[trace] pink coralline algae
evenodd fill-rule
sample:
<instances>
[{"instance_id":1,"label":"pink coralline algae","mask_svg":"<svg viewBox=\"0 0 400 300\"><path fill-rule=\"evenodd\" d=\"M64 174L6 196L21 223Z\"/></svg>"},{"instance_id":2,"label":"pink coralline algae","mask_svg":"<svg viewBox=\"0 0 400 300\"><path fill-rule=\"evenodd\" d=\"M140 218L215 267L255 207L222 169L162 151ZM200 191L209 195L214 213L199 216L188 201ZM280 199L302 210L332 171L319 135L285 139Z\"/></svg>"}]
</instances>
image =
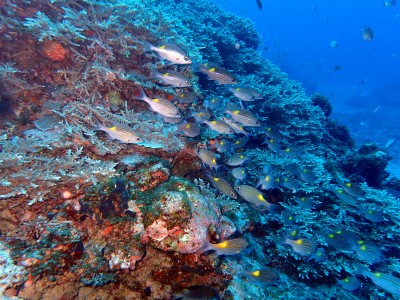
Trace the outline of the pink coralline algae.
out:
<instances>
[{"instance_id":1,"label":"pink coralline algae","mask_svg":"<svg viewBox=\"0 0 400 300\"><path fill-rule=\"evenodd\" d=\"M41 52L43 56L53 61L61 61L65 59L67 52L67 51L60 43L52 41L46 41L48 42L44 42L41 46Z\"/></svg>"}]
</instances>

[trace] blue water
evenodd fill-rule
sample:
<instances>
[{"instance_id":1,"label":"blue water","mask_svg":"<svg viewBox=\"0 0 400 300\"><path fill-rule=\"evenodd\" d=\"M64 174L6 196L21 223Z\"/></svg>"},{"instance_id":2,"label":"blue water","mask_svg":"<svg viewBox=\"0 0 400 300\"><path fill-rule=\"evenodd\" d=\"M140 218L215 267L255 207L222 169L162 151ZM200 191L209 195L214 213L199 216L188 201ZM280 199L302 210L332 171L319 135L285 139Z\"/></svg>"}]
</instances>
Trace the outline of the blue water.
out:
<instances>
[{"instance_id":1,"label":"blue water","mask_svg":"<svg viewBox=\"0 0 400 300\"><path fill-rule=\"evenodd\" d=\"M263 1L263 10L259 10L255 0L233 0L229 1L213 0L226 10L253 20L258 31L263 37L262 55L275 63L292 78L301 82L309 95L317 92L327 96L333 105L334 109L332 117L349 128L353 137L358 144L374 142L383 147L390 139L396 139L389 151L394 158L390 167L392 173L397 171L400 160L397 155L400 151L400 123L398 119L398 110L400 106L400 6L385 7L382 1L346 1L342 0L330 1L317 0L311 1L285 0ZM370 26L374 34L373 40L369 42L363 40L361 32L364 26ZM331 41L337 41L337 48L331 47Z\"/></svg>"}]
</instances>

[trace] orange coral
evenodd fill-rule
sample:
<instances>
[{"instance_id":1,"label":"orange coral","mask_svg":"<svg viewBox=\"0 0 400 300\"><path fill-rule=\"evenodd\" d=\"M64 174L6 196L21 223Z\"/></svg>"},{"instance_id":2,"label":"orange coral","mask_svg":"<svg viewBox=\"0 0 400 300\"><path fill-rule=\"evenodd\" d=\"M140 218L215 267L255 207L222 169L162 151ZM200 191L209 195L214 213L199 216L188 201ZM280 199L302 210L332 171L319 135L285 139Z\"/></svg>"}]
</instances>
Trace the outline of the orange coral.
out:
<instances>
[{"instance_id":1,"label":"orange coral","mask_svg":"<svg viewBox=\"0 0 400 300\"><path fill-rule=\"evenodd\" d=\"M54 61L61 61L66 57L67 51L60 43L53 41L47 41L42 45L41 50L42 53L45 57L50 59Z\"/></svg>"}]
</instances>

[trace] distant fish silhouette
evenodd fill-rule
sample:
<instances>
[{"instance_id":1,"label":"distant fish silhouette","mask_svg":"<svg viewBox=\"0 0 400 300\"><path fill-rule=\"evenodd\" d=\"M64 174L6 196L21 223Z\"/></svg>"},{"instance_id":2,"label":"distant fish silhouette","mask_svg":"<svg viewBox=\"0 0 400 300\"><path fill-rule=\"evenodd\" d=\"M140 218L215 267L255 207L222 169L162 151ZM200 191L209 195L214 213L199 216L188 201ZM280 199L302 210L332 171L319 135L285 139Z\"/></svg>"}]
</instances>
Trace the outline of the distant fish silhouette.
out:
<instances>
[{"instance_id":1,"label":"distant fish silhouette","mask_svg":"<svg viewBox=\"0 0 400 300\"><path fill-rule=\"evenodd\" d=\"M257 4L259 9L262 10L262 4L261 0L256 0Z\"/></svg>"},{"instance_id":2,"label":"distant fish silhouette","mask_svg":"<svg viewBox=\"0 0 400 300\"><path fill-rule=\"evenodd\" d=\"M362 36L365 41L372 41L373 37L373 32L370 26L366 27L368 26L365 26L362 31Z\"/></svg>"},{"instance_id":3,"label":"distant fish silhouette","mask_svg":"<svg viewBox=\"0 0 400 300\"><path fill-rule=\"evenodd\" d=\"M391 6L396 6L396 1L394 0L388 0L383 2L384 6L388 7Z\"/></svg>"}]
</instances>

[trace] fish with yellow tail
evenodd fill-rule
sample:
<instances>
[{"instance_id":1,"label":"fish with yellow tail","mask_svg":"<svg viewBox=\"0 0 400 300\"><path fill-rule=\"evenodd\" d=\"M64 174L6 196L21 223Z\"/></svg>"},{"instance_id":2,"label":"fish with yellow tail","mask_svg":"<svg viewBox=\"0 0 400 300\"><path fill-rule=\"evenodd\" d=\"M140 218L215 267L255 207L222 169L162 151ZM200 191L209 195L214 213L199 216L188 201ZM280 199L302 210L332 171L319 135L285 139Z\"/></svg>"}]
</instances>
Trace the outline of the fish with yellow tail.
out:
<instances>
[{"instance_id":1,"label":"fish with yellow tail","mask_svg":"<svg viewBox=\"0 0 400 300\"><path fill-rule=\"evenodd\" d=\"M200 252L205 252L211 250L216 251L217 255L234 255L239 254L248 246L248 242L243 238L234 238L236 239L226 240L219 243L213 244L207 241L206 241L204 246L200 249Z\"/></svg>"},{"instance_id":2,"label":"fish with yellow tail","mask_svg":"<svg viewBox=\"0 0 400 300\"><path fill-rule=\"evenodd\" d=\"M208 79L211 80L216 81L218 85L219 84L227 85L232 84L237 84L238 82L236 78L230 72L219 66L213 63L209 63L201 64L194 64L194 71L198 71L208 76Z\"/></svg>"},{"instance_id":3,"label":"fish with yellow tail","mask_svg":"<svg viewBox=\"0 0 400 300\"><path fill-rule=\"evenodd\" d=\"M230 197L234 199L237 199L237 195L235 191L228 181L221 177L213 176L210 174L207 175L207 176L212 184L219 192Z\"/></svg>"},{"instance_id":4,"label":"fish with yellow tail","mask_svg":"<svg viewBox=\"0 0 400 300\"><path fill-rule=\"evenodd\" d=\"M309 256L313 254L315 252L316 248L316 244L313 240L305 238L293 239L288 238L287 236L283 236L281 240L277 242L278 245L287 244L285 245L290 245L293 249L294 251L303 256Z\"/></svg>"},{"instance_id":5,"label":"fish with yellow tail","mask_svg":"<svg viewBox=\"0 0 400 300\"><path fill-rule=\"evenodd\" d=\"M226 123L218 119L214 119L216 120L204 120L203 123L207 124L210 128L210 129L222 134L227 134L231 135L235 133L233 129Z\"/></svg>"},{"instance_id":6,"label":"fish with yellow tail","mask_svg":"<svg viewBox=\"0 0 400 300\"><path fill-rule=\"evenodd\" d=\"M279 273L276 269L268 268L262 268L264 269L259 269L252 271L246 271L245 274L248 277L254 280L262 283L271 284L277 283L277 282L279 278Z\"/></svg>"},{"instance_id":7,"label":"fish with yellow tail","mask_svg":"<svg viewBox=\"0 0 400 300\"><path fill-rule=\"evenodd\" d=\"M143 52L155 51L160 57L174 64L190 64L193 62L192 61L184 51L174 44L168 43L164 43L158 46L155 46L146 41L142 41L144 48Z\"/></svg>"},{"instance_id":8,"label":"fish with yellow tail","mask_svg":"<svg viewBox=\"0 0 400 300\"><path fill-rule=\"evenodd\" d=\"M249 185L239 185L234 187L235 190L242 198L248 202L252 203L257 209L265 209L271 212L276 212L280 211L280 206L269 203L264 197L262 193L255 188Z\"/></svg>"},{"instance_id":9,"label":"fish with yellow tail","mask_svg":"<svg viewBox=\"0 0 400 300\"><path fill-rule=\"evenodd\" d=\"M146 103L150 105L151 109L152 110L162 116L170 118L181 118L181 115L178 109L174 104L167 100L163 98L156 98L152 99L146 96L146 95L142 88L140 88L139 93L139 95L134 97L134 99L145 101Z\"/></svg>"},{"instance_id":10,"label":"fish with yellow tail","mask_svg":"<svg viewBox=\"0 0 400 300\"><path fill-rule=\"evenodd\" d=\"M186 136L191 137L195 137L199 135L201 131L201 127L196 123L186 122L186 121L184 122L178 126L178 130L184 133Z\"/></svg>"},{"instance_id":11,"label":"fish with yellow tail","mask_svg":"<svg viewBox=\"0 0 400 300\"><path fill-rule=\"evenodd\" d=\"M95 128L93 129L96 131L102 131L106 132L111 139L120 141L121 143L138 144L143 142L142 138L139 137L129 126L121 124L115 124L111 126L106 126L98 122Z\"/></svg>"},{"instance_id":12,"label":"fish with yellow tail","mask_svg":"<svg viewBox=\"0 0 400 300\"><path fill-rule=\"evenodd\" d=\"M198 157L199 157L203 164L204 165L206 165L211 168L209 169L213 169L216 171L218 170L217 159L217 158L214 152L211 151L206 149L197 149L196 153Z\"/></svg>"}]
</instances>

